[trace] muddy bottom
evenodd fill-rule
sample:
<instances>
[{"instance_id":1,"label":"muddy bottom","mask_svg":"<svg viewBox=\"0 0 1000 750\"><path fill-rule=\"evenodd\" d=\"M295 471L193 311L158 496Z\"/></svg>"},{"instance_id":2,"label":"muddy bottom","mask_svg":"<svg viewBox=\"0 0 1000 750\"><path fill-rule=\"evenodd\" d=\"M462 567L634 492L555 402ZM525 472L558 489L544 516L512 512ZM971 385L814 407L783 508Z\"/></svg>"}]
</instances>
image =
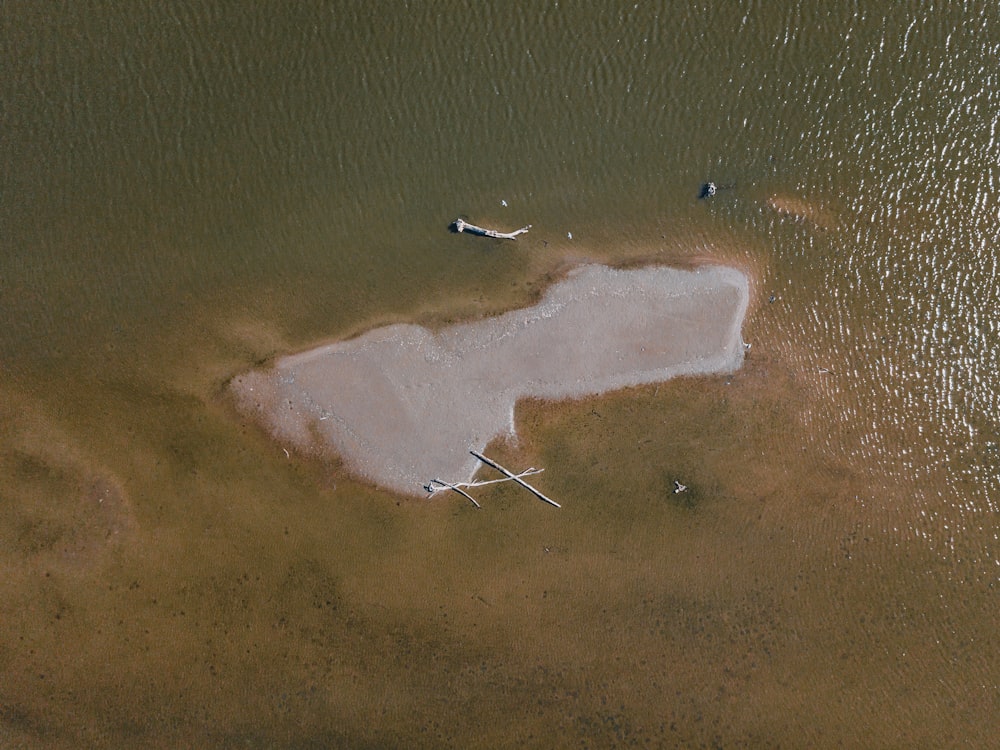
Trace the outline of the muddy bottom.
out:
<instances>
[{"instance_id":1,"label":"muddy bottom","mask_svg":"<svg viewBox=\"0 0 1000 750\"><path fill-rule=\"evenodd\" d=\"M557 512L511 484L479 490L480 511L455 495L417 501L359 485L334 464L290 459L249 424L240 424L201 384L165 389L83 381L57 401L10 390L11 418L4 423L3 564L5 579L1 737L7 746L68 747L136 744L264 747L675 746L883 745L941 746L962 732L973 739L996 736L997 692L962 679L982 667L980 646L991 639L993 592L972 580L957 581L937 556L892 534L891 505L906 495L872 491L872 478L816 449L802 416L814 396L809 377L755 348L739 373L684 379L566 403L524 402L518 414L519 443L495 442L489 451L505 464L545 466L545 488L564 505Z\"/></svg>"}]
</instances>

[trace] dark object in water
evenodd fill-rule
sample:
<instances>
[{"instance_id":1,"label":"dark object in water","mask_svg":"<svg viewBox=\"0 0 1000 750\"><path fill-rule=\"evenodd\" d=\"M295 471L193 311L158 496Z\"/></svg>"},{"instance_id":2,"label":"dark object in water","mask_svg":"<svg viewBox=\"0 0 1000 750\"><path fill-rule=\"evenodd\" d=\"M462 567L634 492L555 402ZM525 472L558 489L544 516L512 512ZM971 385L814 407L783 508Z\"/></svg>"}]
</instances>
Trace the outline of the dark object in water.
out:
<instances>
[{"instance_id":1,"label":"dark object in water","mask_svg":"<svg viewBox=\"0 0 1000 750\"><path fill-rule=\"evenodd\" d=\"M736 186L736 182L732 182L724 185L719 185L710 181L702 184L698 198L701 199L706 199L715 196L718 191L735 188Z\"/></svg>"}]
</instances>

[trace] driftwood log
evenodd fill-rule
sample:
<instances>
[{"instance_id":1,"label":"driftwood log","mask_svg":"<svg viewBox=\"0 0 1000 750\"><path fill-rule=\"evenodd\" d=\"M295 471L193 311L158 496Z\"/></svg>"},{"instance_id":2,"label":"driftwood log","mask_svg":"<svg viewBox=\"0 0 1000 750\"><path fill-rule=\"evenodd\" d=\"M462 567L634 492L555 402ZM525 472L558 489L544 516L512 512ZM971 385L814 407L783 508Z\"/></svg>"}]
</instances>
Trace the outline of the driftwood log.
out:
<instances>
[{"instance_id":1,"label":"driftwood log","mask_svg":"<svg viewBox=\"0 0 1000 750\"><path fill-rule=\"evenodd\" d=\"M500 239L506 239L515 240L518 235L528 232L532 225L528 225L512 232L502 232L477 226L458 218L449 227L453 232L460 233L466 232L474 235Z\"/></svg>"}]
</instances>

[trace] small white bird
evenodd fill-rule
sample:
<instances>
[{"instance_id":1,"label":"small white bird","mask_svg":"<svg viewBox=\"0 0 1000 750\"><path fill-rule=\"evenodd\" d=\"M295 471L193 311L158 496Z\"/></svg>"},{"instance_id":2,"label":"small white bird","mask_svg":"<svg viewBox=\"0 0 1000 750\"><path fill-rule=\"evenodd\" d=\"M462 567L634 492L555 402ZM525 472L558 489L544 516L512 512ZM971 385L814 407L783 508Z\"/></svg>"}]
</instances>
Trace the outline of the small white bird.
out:
<instances>
[{"instance_id":1,"label":"small white bird","mask_svg":"<svg viewBox=\"0 0 1000 750\"><path fill-rule=\"evenodd\" d=\"M568 232L567 235L568 239L572 240L573 238L573 236L571 232Z\"/></svg>"},{"instance_id":2,"label":"small white bird","mask_svg":"<svg viewBox=\"0 0 1000 750\"><path fill-rule=\"evenodd\" d=\"M503 207L507 207L508 204L507 204L506 200L502 199L501 200L501 204Z\"/></svg>"}]
</instances>

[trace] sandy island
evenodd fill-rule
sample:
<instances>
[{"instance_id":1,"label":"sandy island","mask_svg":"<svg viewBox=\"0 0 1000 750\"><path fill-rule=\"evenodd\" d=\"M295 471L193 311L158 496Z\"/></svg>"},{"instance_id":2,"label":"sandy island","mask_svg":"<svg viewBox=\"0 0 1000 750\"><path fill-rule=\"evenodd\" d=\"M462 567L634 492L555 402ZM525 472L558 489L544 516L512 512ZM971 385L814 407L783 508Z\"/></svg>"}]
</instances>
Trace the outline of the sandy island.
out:
<instances>
[{"instance_id":1,"label":"sandy island","mask_svg":"<svg viewBox=\"0 0 1000 750\"><path fill-rule=\"evenodd\" d=\"M686 375L734 372L745 356L740 332L748 301L748 280L739 270L709 265L692 271L658 267L622 271L601 266L583 266L549 288L537 305L434 332L420 326L400 324L374 329L358 337L279 359L271 368L240 374L230 384L240 409L252 415L280 441L303 451L339 455L349 470L385 488L412 495L424 494L423 486L435 477L450 482L470 481L479 463L468 450L481 450L497 436L514 433L514 410L517 400L529 397L556 400L586 396Z\"/></svg>"}]
</instances>

